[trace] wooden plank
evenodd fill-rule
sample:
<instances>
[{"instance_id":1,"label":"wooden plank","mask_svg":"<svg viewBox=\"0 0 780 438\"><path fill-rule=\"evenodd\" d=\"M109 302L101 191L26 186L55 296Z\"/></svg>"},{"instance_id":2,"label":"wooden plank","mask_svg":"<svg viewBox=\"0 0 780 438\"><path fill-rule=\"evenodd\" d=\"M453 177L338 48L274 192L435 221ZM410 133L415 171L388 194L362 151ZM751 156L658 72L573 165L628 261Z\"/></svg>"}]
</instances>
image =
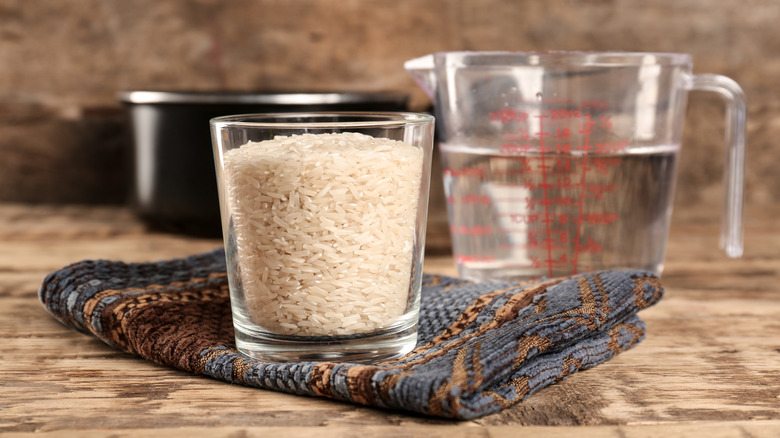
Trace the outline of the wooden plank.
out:
<instances>
[{"instance_id":1,"label":"wooden plank","mask_svg":"<svg viewBox=\"0 0 780 438\"><path fill-rule=\"evenodd\" d=\"M569 426L561 427L530 426L526 427L496 426L478 427L455 424L432 426L408 425L343 426L321 427L291 426L249 427L223 426L209 429L195 427L173 428L141 428L114 430L108 428L85 430L78 429L44 432L24 432L3 434L5 438L58 437L101 438L107 436L118 438L132 437L143 438L149 437L186 438L205 436L216 438L251 437L276 438L298 438L325 437L362 438L367 436L380 438L415 437L438 438L571 438L640 438L663 437L714 438L739 437L764 438L776 438L780 429L780 420L764 421L747 421L703 423L685 423L654 425Z\"/></svg>"},{"instance_id":2,"label":"wooden plank","mask_svg":"<svg viewBox=\"0 0 780 438\"><path fill-rule=\"evenodd\" d=\"M7 436L103 436L109 431L115 436L194 436L207 430L215 436L246 436L388 435L465 436L521 436L530 431L556 436L771 436L780 429L780 310L780 249L777 226L768 213L763 221L754 221L746 233L749 247L744 260L727 260L713 250L712 224L689 226L682 222L673 232L664 283L668 293L659 305L642 313L648 325L648 338L637 347L596 368L575 375L560 384L548 388L507 411L470 422L456 422L236 386L167 369L117 351L92 338L65 328L48 315L37 300L37 289L45 273L82 258L103 258L139 261L167 258L212 249L219 241L147 233L123 209L0 206L0 344L4 345L0 368L0 432ZM425 270L454 274L450 257L429 257Z\"/></svg>"}]
</instances>

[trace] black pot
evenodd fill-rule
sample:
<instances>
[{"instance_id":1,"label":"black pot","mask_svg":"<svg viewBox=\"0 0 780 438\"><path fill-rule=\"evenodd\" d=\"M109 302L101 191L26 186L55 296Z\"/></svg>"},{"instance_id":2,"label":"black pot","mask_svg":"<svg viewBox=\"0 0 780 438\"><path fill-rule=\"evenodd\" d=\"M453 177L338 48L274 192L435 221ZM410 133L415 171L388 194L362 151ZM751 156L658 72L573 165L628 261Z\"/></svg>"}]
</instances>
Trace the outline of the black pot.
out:
<instances>
[{"instance_id":1,"label":"black pot","mask_svg":"<svg viewBox=\"0 0 780 438\"><path fill-rule=\"evenodd\" d=\"M221 237L221 226L216 179L208 120L218 116L253 113L327 111L406 111L407 97L402 95L379 93L213 93L187 92L133 91L120 94L120 99L128 107L134 136L132 205L139 217L152 229L208 237Z\"/></svg>"}]
</instances>

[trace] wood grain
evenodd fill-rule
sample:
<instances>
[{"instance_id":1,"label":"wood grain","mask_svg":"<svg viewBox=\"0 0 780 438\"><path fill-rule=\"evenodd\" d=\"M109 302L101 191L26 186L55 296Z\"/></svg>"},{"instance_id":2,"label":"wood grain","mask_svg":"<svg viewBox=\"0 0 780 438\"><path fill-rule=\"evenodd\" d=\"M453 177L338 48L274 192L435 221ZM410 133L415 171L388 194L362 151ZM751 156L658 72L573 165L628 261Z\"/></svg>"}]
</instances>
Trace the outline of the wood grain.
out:
<instances>
[{"instance_id":1,"label":"wood grain","mask_svg":"<svg viewBox=\"0 0 780 438\"><path fill-rule=\"evenodd\" d=\"M246 388L174 371L119 352L94 339L67 329L47 314L36 298L44 274L85 257L142 261L169 258L212 249L219 241L146 232L126 209L109 207L55 207L0 204L0 342L4 347L0 367L0 433L4 436L202 436L377 436L490 437L519 436L708 436L778 436L780 429L780 240L775 211L752 212L747 222L745 258L730 261L717 252L717 224L693 215L674 220L663 281L668 293L658 306L643 312L649 335L639 346L594 369L579 373L502 413L467 422L454 422L330 401ZM455 274L449 257L428 257L425 271Z\"/></svg>"}]
</instances>

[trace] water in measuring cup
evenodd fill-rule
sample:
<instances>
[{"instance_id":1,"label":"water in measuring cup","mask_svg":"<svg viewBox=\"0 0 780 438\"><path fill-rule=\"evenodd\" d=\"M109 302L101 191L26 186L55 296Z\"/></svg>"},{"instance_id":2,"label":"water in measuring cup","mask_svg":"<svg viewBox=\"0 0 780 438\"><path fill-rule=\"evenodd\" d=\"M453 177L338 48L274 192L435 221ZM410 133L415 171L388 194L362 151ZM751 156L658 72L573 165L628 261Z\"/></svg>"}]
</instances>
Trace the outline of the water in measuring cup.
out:
<instances>
[{"instance_id":1,"label":"water in measuring cup","mask_svg":"<svg viewBox=\"0 0 780 438\"><path fill-rule=\"evenodd\" d=\"M675 182L675 174L679 145L635 148L628 147L617 153L590 154L522 153L501 154L489 150L441 144L445 189L454 257L460 277L478 280L502 279L515 280L542 277L553 277L611 268L639 269L661 273Z\"/></svg>"}]
</instances>

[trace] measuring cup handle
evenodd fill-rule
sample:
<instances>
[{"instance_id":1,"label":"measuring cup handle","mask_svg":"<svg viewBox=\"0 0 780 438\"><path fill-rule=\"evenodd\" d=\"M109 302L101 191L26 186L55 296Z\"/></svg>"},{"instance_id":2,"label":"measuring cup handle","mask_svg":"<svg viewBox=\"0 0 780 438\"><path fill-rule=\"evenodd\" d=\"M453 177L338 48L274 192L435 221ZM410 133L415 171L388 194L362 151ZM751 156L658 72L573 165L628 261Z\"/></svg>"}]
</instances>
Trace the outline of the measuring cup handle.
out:
<instances>
[{"instance_id":1,"label":"measuring cup handle","mask_svg":"<svg viewBox=\"0 0 780 438\"><path fill-rule=\"evenodd\" d=\"M720 245L729 257L736 258L741 256L743 251L743 228L742 224L746 130L746 100L744 92L736 82L725 76L710 74L692 75L689 85L689 89L715 92L724 97L726 108L726 121L725 138L726 148L724 178L724 200L720 239Z\"/></svg>"}]
</instances>

